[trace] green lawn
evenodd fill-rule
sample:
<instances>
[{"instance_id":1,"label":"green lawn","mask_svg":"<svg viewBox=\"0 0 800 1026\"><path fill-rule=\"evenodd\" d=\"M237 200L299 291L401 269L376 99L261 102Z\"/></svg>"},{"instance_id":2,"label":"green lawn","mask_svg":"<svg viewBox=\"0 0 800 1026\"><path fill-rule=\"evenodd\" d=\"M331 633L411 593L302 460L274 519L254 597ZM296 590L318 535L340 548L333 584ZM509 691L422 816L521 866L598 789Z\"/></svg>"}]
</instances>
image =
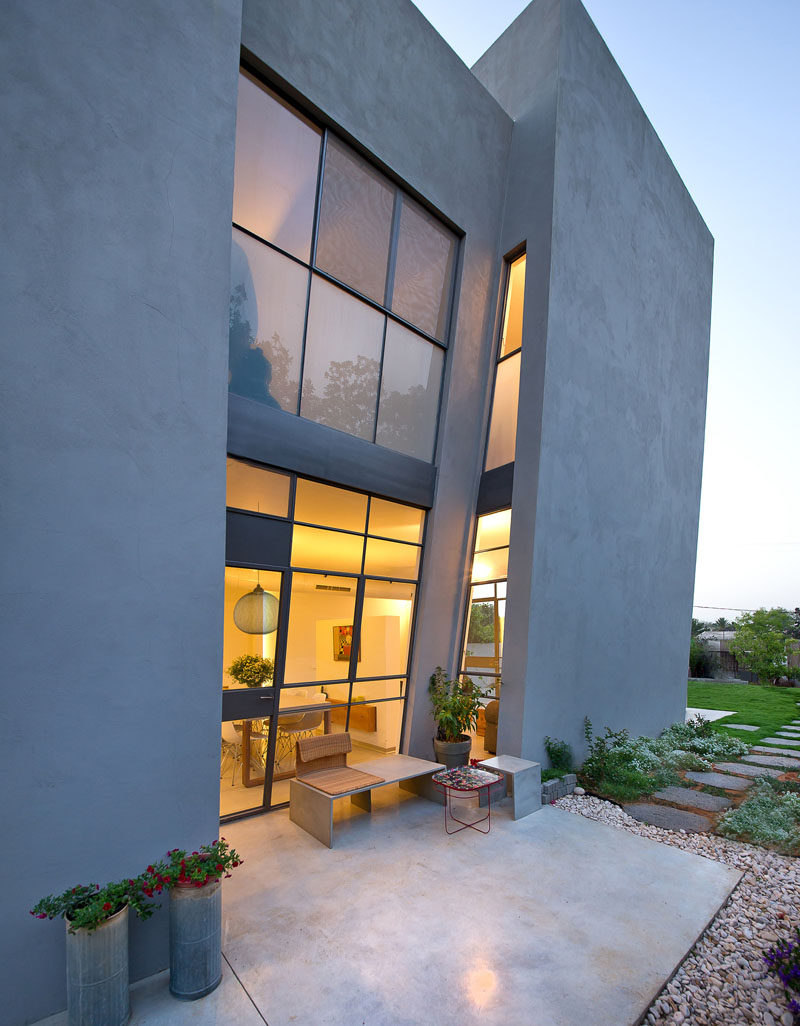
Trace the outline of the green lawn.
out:
<instances>
[{"instance_id":1,"label":"green lawn","mask_svg":"<svg viewBox=\"0 0 800 1026\"><path fill-rule=\"evenodd\" d=\"M736 736L748 742L756 743L762 738L774 736L777 730L796 719L800 719L800 708L797 703L800 699L800 689L764 686L689 681L687 703L688 707L735 711L735 715L714 723L714 728L724 733ZM760 727L759 732L733 731L724 729L727 723L743 723Z\"/></svg>"}]
</instances>

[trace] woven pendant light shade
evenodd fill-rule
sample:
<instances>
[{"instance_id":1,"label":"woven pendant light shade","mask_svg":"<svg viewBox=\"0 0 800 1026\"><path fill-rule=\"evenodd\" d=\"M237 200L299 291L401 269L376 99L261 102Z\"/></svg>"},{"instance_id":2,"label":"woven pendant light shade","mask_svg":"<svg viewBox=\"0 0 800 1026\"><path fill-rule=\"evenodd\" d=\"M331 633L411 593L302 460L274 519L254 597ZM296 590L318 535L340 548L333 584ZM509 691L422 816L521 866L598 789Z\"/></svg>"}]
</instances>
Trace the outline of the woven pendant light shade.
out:
<instances>
[{"instance_id":1,"label":"woven pendant light shade","mask_svg":"<svg viewBox=\"0 0 800 1026\"><path fill-rule=\"evenodd\" d=\"M240 598L234 607L233 616L234 622L238 629L248 634L268 634L274 632L277 628L279 603L274 596L266 592L258 583L253 591Z\"/></svg>"}]
</instances>

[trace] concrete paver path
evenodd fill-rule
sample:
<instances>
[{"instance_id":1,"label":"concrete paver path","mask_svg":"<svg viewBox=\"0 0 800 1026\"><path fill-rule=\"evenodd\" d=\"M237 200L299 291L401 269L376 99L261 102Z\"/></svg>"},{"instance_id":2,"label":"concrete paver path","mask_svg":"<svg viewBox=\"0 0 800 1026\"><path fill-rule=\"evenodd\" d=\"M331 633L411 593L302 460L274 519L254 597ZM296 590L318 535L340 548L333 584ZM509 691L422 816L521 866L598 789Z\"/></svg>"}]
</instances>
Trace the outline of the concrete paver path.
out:
<instances>
[{"instance_id":1,"label":"concrete paver path","mask_svg":"<svg viewBox=\"0 0 800 1026\"><path fill-rule=\"evenodd\" d=\"M737 774L749 777L768 776L777 777L781 776L783 771L779 769L774 769L767 766L741 763L733 763L724 762L713 765L715 770L725 774Z\"/></svg>"},{"instance_id":2,"label":"concrete paver path","mask_svg":"<svg viewBox=\"0 0 800 1026\"><path fill-rule=\"evenodd\" d=\"M742 791L747 789L752 786L753 782L751 780L733 776L723 773L713 772L696 772L692 771L686 773L686 778L702 784L713 786L727 790Z\"/></svg>"},{"instance_id":3,"label":"concrete paver path","mask_svg":"<svg viewBox=\"0 0 800 1026\"><path fill-rule=\"evenodd\" d=\"M800 769L800 759L792 758L784 756L757 753L743 757L743 762L767 766L780 767L786 771L795 771Z\"/></svg>"},{"instance_id":4,"label":"concrete paver path","mask_svg":"<svg viewBox=\"0 0 800 1026\"><path fill-rule=\"evenodd\" d=\"M656 792L652 797L684 808L714 812L718 812L728 808L732 805L731 799L684 787L670 786Z\"/></svg>"}]
</instances>

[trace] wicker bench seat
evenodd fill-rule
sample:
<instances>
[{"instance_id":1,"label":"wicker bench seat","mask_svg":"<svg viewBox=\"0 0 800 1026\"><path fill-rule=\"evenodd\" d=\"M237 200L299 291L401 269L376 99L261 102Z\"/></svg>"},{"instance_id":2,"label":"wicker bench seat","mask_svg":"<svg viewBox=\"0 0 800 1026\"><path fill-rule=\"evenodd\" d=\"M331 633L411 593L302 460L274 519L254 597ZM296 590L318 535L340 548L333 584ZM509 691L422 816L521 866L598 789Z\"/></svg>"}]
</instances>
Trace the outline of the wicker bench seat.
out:
<instances>
[{"instance_id":1,"label":"wicker bench seat","mask_svg":"<svg viewBox=\"0 0 800 1026\"><path fill-rule=\"evenodd\" d=\"M333 803L336 798L349 796L352 804L367 812L371 812L371 793L373 788L396 783L403 789L437 802L441 800L430 780L433 773L444 767L440 764L403 755L388 756L360 764L358 769L347 766L347 755L353 749L349 733L323 735L296 742L296 778L290 781L290 819L330 848L333 844Z\"/></svg>"}]
</instances>

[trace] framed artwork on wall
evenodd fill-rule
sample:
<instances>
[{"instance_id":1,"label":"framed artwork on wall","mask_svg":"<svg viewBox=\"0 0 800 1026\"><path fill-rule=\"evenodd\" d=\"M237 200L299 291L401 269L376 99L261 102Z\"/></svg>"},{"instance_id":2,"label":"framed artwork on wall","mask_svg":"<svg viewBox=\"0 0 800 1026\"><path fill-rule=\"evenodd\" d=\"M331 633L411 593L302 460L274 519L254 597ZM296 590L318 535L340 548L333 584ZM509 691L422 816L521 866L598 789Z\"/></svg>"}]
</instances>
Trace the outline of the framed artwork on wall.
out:
<instances>
[{"instance_id":1,"label":"framed artwork on wall","mask_svg":"<svg viewBox=\"0 0 800 1026\"><path fill-rule=\"evenodd\" d=\"M353 625L333 626L333 657L335 661L342 661L349 662L351 656L353 637ZM357 660L361 660L360 645Z\"/></svg>"}]
</instances>

